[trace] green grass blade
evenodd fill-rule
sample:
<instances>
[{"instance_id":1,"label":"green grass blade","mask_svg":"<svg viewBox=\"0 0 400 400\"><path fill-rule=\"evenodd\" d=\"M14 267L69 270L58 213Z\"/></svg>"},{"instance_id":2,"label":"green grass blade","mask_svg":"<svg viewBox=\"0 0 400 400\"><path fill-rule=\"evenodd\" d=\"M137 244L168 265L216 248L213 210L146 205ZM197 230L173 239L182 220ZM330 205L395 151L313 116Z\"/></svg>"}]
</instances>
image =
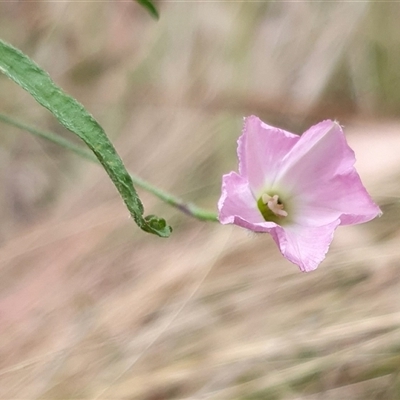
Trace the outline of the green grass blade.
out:
<instances>
[{"instance_id":1,"label":"green grass blade","mask_svg":"<svg viewBox=\"0 0 400 400\"><path fill-rule=\"evenodd\" d=\"M137 2L145 8L146 8L149 13L156 19L159 19L159 14L156 8L153 3L149 0L136 0Z\"/></svg>"},{"instance_id":2,"label":"green grass blade","mask_svg":"<svg viewBox=\"0 0 400 400\"><path fill-rule=\"evenodd\" d=\"M164 220L153 215L143 218L143 206L133 185L132 180L123 163L112 144L99 124L85 109L81 104L61 90L52 80L49 75L19 50L0 40L0 71L32 95L41 105L49 110L58 120L61 124L81 138L96 156L112 180L138 226L145 231L156 234L162 237L169 237L171 229Z\"/></svg>"}]
</instances>

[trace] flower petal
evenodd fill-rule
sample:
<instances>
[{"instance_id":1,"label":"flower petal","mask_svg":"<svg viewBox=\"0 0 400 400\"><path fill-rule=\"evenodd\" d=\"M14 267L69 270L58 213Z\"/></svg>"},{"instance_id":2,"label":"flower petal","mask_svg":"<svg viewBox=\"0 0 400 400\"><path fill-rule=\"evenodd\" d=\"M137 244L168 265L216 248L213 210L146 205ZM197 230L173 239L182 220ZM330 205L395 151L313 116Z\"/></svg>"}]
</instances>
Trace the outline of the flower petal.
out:
<instances>
[{"instance_id":1,"label":"flower petal","mask_svg":"<svg viewBox=\"0 0 400 400\"><path fill-rule=\"evenodd\" d=\"M299 266L300 270L304 272L314 271L324 259L332 241L334 232L340 221L338 220L329 224L318 227L306 227L295 224L289 226L285 226L285 229L279 226L271 233L283 256L293 263Z\"/></svg>"},{"instance_id":2,"label":"flower petal","mask_svg":"<svg viewBox=\"0 0 400 400\"><path fill-rule=\"evenodd\" d=\"M381 213L380 209L372 200L362 184L361 180L354 167L355 159L354 153L348 145L340 125L331 121L323 121L305 132L298 143L287 156L279 178L279 184L288 189L292 194L290 201L293 206L297 223L309 226L325 225L340 218L342 224L353 224L369 221Z\"/></svg>"},{"instance_id":3,"label":"flower petal","mask_svg":"<svg viewBox=\"0 0 400 400\"><path fill-rule=\"evenodd\" d=\"M302 135L294 147L285 156L277 180L284 185L286 189L293 193L306 193L313 190L316 186L337 175L345 173L351 170L355 162L354 152L351 150L346 141L342 130L339 124L330 120L326 120L312 127Z\"/></svg>"},{"instance_id":4,"label":"flower petal","mask_svg":"<svg viewBox=\"0 0 400 400\"><path fill-rule=\"evenodd\" d=\"M218 203L219 215L219 221L223 224L227 224L232 223L257 232L267 232L272 228L277 226L274 222L266 222L263 217L257 206L257 203L251 191L248 183L246 179L234 172L231 173L223 176L222 193Z\"/></svg>"},{"instance_id":5,"label":"flower petal","mask_svg":"<svg viewBox=\"0 0 400 400\"><path fill-rule=\"evenodd\" d=\"M357 172L354 169L345 175L338 175L324 184L317 187L305 197L305 202L298 201L296 209L296 221L301 224L315 226L325 224L335 219L340 219L340 225L358 224L366 222L371 220L382 213L379 207L374 203L363 185Z\"/></svg>"},{"instance_id":6,"label":"flower petal","mask_svg":"<svg viewBox=\"0 0 400 400\"><path fill-rule=\"evenodd\" d=\"M301 137L278 128L272 127L264 123L258 118L254 116L245 118L245 120L242 134L238 141L239 173L248 180L250 187L256 198L260 196L264 187L272 184L280 168L281 162L284 157L294 146Z\"/></svg>"}]
</instances>

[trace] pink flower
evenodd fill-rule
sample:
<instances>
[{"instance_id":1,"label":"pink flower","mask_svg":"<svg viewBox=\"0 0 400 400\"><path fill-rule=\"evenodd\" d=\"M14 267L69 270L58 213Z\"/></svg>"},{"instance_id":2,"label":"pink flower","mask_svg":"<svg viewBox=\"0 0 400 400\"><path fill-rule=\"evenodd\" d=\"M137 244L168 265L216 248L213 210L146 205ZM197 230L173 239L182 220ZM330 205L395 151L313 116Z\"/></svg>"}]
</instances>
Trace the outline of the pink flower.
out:
<instances>
[{"instance_id":1,"label":"pink flower","mask_svg":"<svg viewBox=\"0 0 400 400\"><path fill-rule=\"evenodd\" d=\"M379 207L374 203L364 187L354 167L355 159L354 153L348 145L341 127L337 122L326 120L312 127L301 136L267 125L255 116L246 117L243 132L238 142L239 174L232 172L223 176L222 194L218 204L219 220L222 224L235 224L253 231L270 233L284 257L300 267L301 271L315 270L325 257L337 226L362 223L370 220L381 214Z\"/></svg>"}]
</instances>

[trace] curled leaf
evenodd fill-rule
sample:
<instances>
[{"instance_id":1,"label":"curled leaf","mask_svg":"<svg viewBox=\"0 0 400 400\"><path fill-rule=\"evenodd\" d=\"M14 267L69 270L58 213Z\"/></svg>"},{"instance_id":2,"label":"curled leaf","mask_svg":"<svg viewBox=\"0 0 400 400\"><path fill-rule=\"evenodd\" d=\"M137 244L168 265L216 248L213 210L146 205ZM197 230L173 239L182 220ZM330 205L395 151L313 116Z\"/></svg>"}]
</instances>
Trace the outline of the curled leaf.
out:
<instances>
[{"instance_id":1,"label":"curled leaf","mask_svg":"<svg viewBox=\"0 0 400 400\"><path fill-rule=\"evenodd\" d=\"M154 216L143 218L144 209L142 203L135 190L132 180L116 150L99 124L86 110L83 105L67 94L53 82L49 75L18 49L0 40L0 71L33 96L37 102L50 111L62 125L82 139L93 152L110 177L120 194L137 225L143 230L164 237L168 237L172 230L165 221Z\"/></svg>"}]
</instances>

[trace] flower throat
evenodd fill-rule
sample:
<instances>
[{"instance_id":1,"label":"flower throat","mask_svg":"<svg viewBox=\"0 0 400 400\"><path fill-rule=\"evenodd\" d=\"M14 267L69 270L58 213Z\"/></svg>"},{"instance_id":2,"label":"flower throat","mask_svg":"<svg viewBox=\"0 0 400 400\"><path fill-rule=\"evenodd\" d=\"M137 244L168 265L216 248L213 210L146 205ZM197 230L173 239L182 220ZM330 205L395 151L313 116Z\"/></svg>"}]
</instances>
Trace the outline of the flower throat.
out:
<instances>
[{"instance_id":1,"label":"flower throat","mask_svg":"<svg viewBox=\"0 0 400 400\"><path fill-rule=\"evenodd\" d=\"M265 220L281 224L283 219L289 215L284 209L284 205L279 199L279 195L275 194L271 196L265 192L258 200L257 205L259 209Z\"/></svg>"}]
</instances>

